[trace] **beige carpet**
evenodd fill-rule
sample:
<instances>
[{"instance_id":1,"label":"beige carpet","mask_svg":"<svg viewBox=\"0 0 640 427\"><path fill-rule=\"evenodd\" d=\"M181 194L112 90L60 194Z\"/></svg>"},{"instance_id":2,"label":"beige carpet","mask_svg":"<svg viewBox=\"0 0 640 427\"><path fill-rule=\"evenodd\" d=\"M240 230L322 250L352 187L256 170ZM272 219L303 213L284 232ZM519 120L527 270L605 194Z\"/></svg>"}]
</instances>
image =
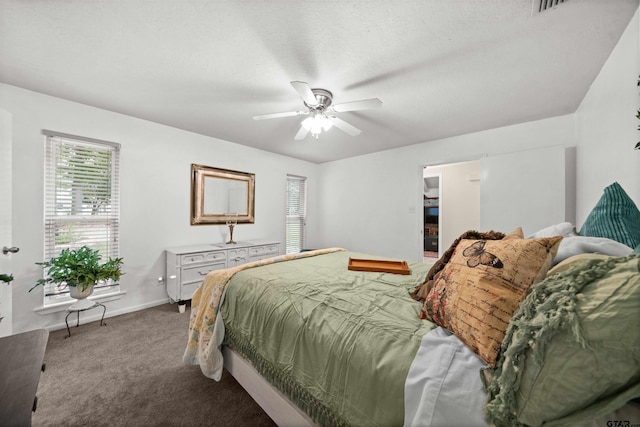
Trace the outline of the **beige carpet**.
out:
<instances>
[{"instance_id":1,"label":"beige carpet","mask_svg":"<svg viewBox=\"0 0 640 427\"><path fill-rule=\"evenodd\" d=\"M198 366L183 365L182 356L186 343L189 309L183 314L178 313L177 306L166 304L132 313L105 319L106 327L94 322L71 328L71 337L65 339L66 329L52 332L49 337L45 358L46 370L42 373L38 391L38 407L32 418L32 426L274 426L272 422L226 370L220 383L203 376Z\"/></svg>"}]
</instances>

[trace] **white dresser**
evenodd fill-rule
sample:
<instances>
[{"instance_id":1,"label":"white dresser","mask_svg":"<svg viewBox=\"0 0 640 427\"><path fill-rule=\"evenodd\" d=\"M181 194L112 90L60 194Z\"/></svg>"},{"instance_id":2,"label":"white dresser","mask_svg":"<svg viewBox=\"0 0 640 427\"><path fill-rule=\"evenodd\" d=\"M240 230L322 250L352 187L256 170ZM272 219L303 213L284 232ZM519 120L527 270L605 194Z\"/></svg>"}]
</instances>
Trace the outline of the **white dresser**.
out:
<instances>
[{"instance_id":1,"label":"white dresser","mask_svg":"<svg viewBox=\"0 0 640 427\"><path fill-rule=\"evenodd\" d=\"M179 302L190 300L193 294L204 278L210 271L232 267L254 261L280 255L280 243L273 241L256 241L252 242L239 242L235 244L204 244L166 248L166 284L167 294L173 302Z\"/></svg>"}]
</instances>

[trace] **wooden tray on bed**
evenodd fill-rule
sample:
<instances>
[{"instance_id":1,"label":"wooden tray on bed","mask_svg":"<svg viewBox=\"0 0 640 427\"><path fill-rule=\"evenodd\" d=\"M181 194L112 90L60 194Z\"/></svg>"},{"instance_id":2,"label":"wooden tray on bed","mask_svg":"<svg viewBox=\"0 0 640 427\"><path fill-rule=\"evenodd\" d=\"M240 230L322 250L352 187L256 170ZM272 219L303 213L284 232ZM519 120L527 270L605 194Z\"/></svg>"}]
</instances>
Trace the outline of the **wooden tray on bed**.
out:
<instances>
[{"instance_id":1,"label":"wooden tray on bed","mask_svg":"<svg viewBox=\"0 0 640 427\"><path fill-rule=\"evenodd\" d=\"M409 275L410 271L406 261L371 260L367 259L361 259L349 258L348 267L349 270L358 271L383 272L397 274Z\"/></svg>"}]
</instances>

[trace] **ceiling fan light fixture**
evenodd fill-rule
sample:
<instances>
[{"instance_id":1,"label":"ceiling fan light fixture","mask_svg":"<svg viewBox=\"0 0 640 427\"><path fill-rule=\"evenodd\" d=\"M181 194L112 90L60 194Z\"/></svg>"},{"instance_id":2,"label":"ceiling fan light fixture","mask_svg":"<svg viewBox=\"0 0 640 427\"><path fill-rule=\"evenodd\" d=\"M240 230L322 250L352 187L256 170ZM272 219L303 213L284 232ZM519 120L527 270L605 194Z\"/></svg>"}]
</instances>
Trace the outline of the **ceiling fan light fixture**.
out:
<instances>
[{"instance_id":1,"label":"ceiling fan light fixture","mask_svg":"<svg viewBox=\"0 0 640 427\"><path fill-rule=\"evenodd\" d=\"M320 112L314 112L313 116L309 117L302 121L302 125L306 130L310 131L312 136L317 139L322 130L327 131L332 127L332 123L325 115Z\"/></svg>"},{"instance_id":2,"label":"ceiling fan light fixture","mask_svg":"<svg viewBox=\"0 0 640 427\"><path fill-rule=\"evenodd\" d=\"M333 125L342 131L352 136L356 136L360 134L360 130L347 122L333 115L327 116L327 114L378 108L382 106L382 101L376 98L366 99L333 105L333 96L331 92L325 89L317 88L311 88L308 83L300 81L291 81L290 83L302 99L307 111L295 111L280 113L275 113L253 116L253 120L258 120L309 114L309 117L302 121L301 126L294 139L297 140L303 140L309 132L317 140L322 130L327 131L331 129Z\"/></svg>"}]
</instances>

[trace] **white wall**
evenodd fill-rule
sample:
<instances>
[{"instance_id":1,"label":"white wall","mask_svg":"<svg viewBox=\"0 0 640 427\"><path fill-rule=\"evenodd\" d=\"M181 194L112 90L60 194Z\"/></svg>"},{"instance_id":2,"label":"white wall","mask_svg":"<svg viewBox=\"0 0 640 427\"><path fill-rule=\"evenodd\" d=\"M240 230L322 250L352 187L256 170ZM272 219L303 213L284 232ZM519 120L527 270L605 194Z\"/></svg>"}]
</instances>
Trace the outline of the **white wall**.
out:
<instances>
[{"instance_id":1,"label":"white wall","mask_svg":"<svg viewBox=\"0 0 640 427\"><path fill-rule=\"evenodd\" d=\"M573 114L559 117L444 139L323 164L319 166L318 221L322 234L318 236L320 246L340 246L356 251L419 261L422 255L422 214L421 210L423 189L422 180L423 166L467 161L485 156L557 145L572 146L576 144Z\"/></svg>"},{"instance_id":2,"label":"white wall","mask_svg":"<svg viewBox=\"0 0 640 427\"><path fill-rule=\"evenodd\" d=\"M634 152L633 148L640 139L640 133L637 129L640 122L635 116L640 106L640 90L637 86L639 75L639 20L637 12L583 100L576 114L576 125L579 143L577 151L577 223L581 225L592 208L602 195L602 190L613 182L617 180L639 207L640 205L640 150Z\"/></svg>"},{"instance_id":3,"label":"white wall","mask_svg":"<svg viewBox=\"0 0 640 427\"><path fill-rule=\"evenodd\" d=\"M42 273L34 263L43 260L43 182L44 136L40 133L44 129L121 143L121 255L124 259L124 275L121 281L122 287L127 293L121 300L107 302L107 316L130 311L168 301L164 287L158 284L157 278L164 275L164 248L177 245L222 241L221 233L227 226L191 226L189 221L190 179L190 165L195 163L252 173L256 174L255 225L238 225L233 236L238 239L284 239L284 209L287 173L308 177L309 195L309 240L313 241L317 165L153 123L5 85L0 85L0 107L10 112L13 118L12 189L13 235L11 244L21 248L18 254L13 255L13 333L41 327L58 328L64 325L64 312L38 314L33 310L42 306L42 289L26 292ZM86 320L98 315L87 311Z\"/></svg>"},{"instance_id":4,"label":"white wall","mask_svg":"<svg viewBox=\"0 0 640 427\"><path fill-rule=\"evenodd\" d=\"M635 113L639 106L638 90L635 85L639 74L638 57L639 42L638 25L638 11L589 91L577 113L470 134L443 139L320 165L319 175L318 214L319 226L323 231L319 239L320 246L342 246L353 250L418 261L422 255L421 211L414 208L420 204L422 193L422 166L477 159L486 155L495 155L557 145L576 148L577 187L576 224L580 226L601 195L603 188L615 181L621 184L638 205L640 205L640 151L633 150L636 141L640 140Z\"/></svg>"},{"instance_id":5,"label":"white wall","mask_svg":"<svg viewBox=\"0 0 640 427\"><path fill-rule=\"evenodd\" d=\"M574 163L575 150L560 145L529 150L524 150L508 154L488 156L480 160L481 167L480 230L498 230L507 233L521 226L525 236L552 225L564 222L575 223L575 205L571 205L571 211L566 210L569 204L565 201L575 199L575 186L572 179L567 181L567 170L575 176L575 168L566 166Z\"/></svg>"}]
</instances>

